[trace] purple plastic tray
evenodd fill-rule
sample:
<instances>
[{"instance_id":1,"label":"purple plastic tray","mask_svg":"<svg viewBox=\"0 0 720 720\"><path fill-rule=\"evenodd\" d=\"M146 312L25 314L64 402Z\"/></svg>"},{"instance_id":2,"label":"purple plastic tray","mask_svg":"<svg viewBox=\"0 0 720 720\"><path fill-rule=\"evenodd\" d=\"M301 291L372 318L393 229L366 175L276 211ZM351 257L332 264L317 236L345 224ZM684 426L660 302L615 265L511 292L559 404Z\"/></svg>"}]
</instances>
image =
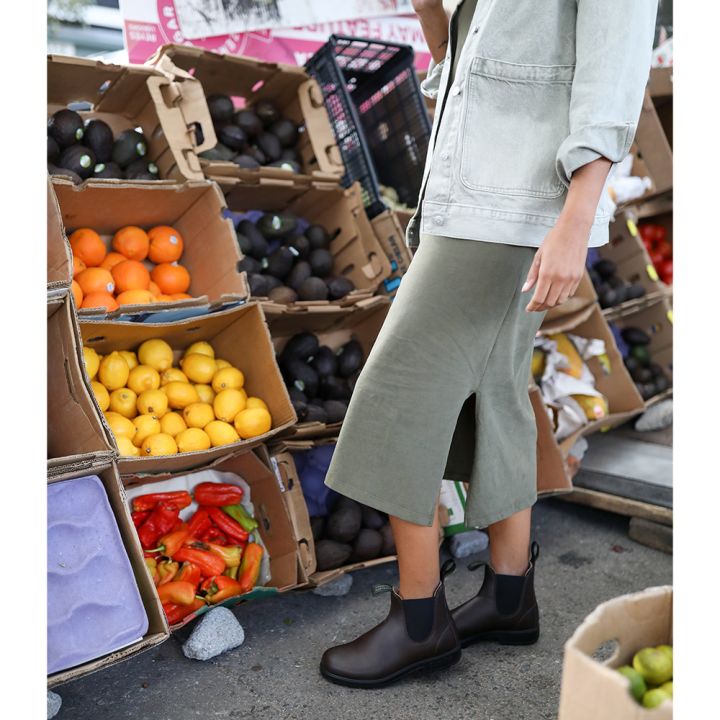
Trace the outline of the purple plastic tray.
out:
<instances>
[{"instance_id":1,"label":"purple plastic tray","mask_svg":"<svg viewBox=\"0 0 720 720\"><path fill-rule=\"evenodd\" d=\"M148 630L148 621L129 560L101 479L94 475L50 484L47 489L48 550L47 599L47 673L51 674L103 656L142 638Z\"/></svg>"}]
</instances>

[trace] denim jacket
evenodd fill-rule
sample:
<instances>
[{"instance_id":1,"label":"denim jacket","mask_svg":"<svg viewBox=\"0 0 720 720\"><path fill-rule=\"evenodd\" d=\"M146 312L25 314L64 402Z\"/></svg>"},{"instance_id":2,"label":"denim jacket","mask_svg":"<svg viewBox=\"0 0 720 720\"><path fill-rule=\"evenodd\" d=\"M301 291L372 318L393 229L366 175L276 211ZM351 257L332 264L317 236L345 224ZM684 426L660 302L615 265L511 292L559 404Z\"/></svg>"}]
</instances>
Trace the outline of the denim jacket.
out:
<instances>
[{"instance_id":1,"label":"denim jacket","mask_svg":"<svg viewBox=\"0 0 720 720\"><path fill-rule=\"evenodd\" d=\"M448 88L453 44L457 30L457 8L451 20L448 52L442 63L432 63L421 89L426 96L438 99L416 214L408 225L406 243L416 249L421 233L538 247L562 210L573 171L602 156L617 164L626 157L634 137L649 72L658 0L478 0L467 39L458 59L453 84ZM590 247L607 243L611 207L607 190L603 191L588 240Z\"/></svg>"}]
</instances>

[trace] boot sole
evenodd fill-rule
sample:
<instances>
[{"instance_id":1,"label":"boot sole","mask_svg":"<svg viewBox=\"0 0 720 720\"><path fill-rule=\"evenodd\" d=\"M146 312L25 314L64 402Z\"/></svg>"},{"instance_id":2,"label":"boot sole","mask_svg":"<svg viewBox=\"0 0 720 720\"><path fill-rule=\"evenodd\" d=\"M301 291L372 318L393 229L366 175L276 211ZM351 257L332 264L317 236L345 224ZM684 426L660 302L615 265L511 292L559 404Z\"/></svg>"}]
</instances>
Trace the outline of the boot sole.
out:
<instances>
[{"instance_id":1,"label":"boot sole","mask_svg":"<svg viewBox=\"0 0 720 720\"><path fill-rule=\"evenodd\" d=\"M535 644L539 638L539 628L519 631L497 631L480 633L461 640L461 647L465 648L471 645L481 642L495 642L502 645L518 646Z\"/></svg>"},{"instance_id":2,"label":"boot sole","mask_svg":"<svg viewBox=\"0 0 720 720\"><path fill-rule=\"evenodd\" d=\"M325 679L336 684L354 688L372 689L380 688L393 683L412 673L429 670L437 670L454 665L461 659L462 649L459 647L447 653L414 663L390 675L375 680L362 680L338 675L328 671L321 667L320 672Z\"/></svg>"}]
</instances>

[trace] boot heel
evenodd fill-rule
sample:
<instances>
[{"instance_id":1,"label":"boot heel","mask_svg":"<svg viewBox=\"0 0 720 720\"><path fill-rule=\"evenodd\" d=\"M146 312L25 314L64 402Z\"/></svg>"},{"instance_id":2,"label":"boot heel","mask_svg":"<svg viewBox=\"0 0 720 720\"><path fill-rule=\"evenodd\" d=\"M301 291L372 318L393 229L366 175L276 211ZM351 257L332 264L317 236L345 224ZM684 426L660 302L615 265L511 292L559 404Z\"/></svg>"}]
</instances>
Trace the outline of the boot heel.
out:
<instances>
[{"instance_id":1,"label":"boot heel","mask_svg":"<svg viewBox=\"0 0 720 720\"><path fill-rule=\"evenodd\" d=\"M497 634L497 642L503 645L513 645L517 646L522 645L528 645L536 643L539 638L539 627L531 630L502 632Z\"/></svg>"}]
</instances>

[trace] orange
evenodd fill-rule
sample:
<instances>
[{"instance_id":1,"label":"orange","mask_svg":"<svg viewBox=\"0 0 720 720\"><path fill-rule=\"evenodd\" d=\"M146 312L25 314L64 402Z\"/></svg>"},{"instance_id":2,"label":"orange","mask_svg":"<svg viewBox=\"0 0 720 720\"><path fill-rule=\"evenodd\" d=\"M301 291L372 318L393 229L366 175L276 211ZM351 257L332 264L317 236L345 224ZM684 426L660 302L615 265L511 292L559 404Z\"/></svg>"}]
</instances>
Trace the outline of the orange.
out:
<instances>
[{"instance_id":1,"label":"orange","mask_svg":"<svg viewBox=\"0 0 720 720\"><path fill-rule=\"evenodd\" d=\"M84 294L80 286L74 279L72 282L72 291L75 301L76 307L81 307L84 298Z\"/></svg>"},{"instance_id":2,"label":"orange","mask_svg":"<svg viewBox=\"0 0 720 720\"><path fill-rule=\"evenodd\" d=\"M154 282L150 281L147 289L157 298L159 298L162 293L160 289Z\"/></svg>"},{"instance_id":3,"label":"orange","mask_svg":"<svg viewBox=\"0 0 720 720\"><path fill-rule=\"evenodd\" d=\"M119 305L132 304L149 304L154 302L155 300L151 293L146 290L136 289L138 290L128 290L119 294L116 299Z\"/></svg>"},{"instance_id":4,"label":"orange","mask_svg":"<svg viewBox=\"0 0 720 720\"><path fill-rule=\"evenodd\" d=\"M89 267L96 267L100 265L106 256L107 251L104 243L97 233L93 230L88 228L80 228L72 233L69 239L73 254L81 260Z\"/></svg>"},{"instance_id":5,"label":"orange","mask_svg":"<svg viewBox=\"0 0 720 720\"><path fill-rule=\"evenodd\" d=\"M102 292L89 293L85 295L81 308L90 308L105 307L109 312L118 309L118 304L112 295L104 291Z\"/></svg>"},{"instance_id":6,"label":"orange","mask_svg":"<svg viewBox=\"0 0 720 720\"><path fill-rule=\"evenodd\" d=\"M179 260L182 254L184 246L184 242L182 237L178 231L171 227L167 226L157 226L152 228L148 232L148 236L150 240L149 255L149 259L156 264L167 263L171 263Z\"/></svg>"},{"instance_id":7,"label":"orange","mask_svg":"<svg viewBox=\"0 0 720 720\"><path fill-rule=\"evenodd\" d=\"M99 292L113 293L115 286L113 277L109 271L98 267L89 267L79 274L76 279L84 294Z\"/></svg>"},{"instance_id":8,"label":"orange","mask_svg":"<svg viewBox=\"0 0 720 720\"><path fill-rule=\"evenodd\" d=\"M156 266L153 270L151 274L152 281L158 285L163 294L173 295L179 293L185 293L188 289L190 285L190 276L187 270L180 265L167 263L163 263Z\"/></svg>"},{"instance_id":9,"label":"orange","mask_svg":"<svg viewBox=\"0 0 720 720\"><path fill-rule=\"evenodd\" d=\"M125 256L119 253L115 252L109 252L101 264L100 267L110 270L116 265L126 260Z\"/></svg>"},{"instance_id":10,"label":"orange","mask_svg":"<svg viewBox=\"0 0 720 720\"><path fill-rule=\"evenodd\" d=\"M159 294L161 295L156 296L156 300L160 302L171 302L175 299L171 296L163 294Z\"/></svg>"},{"instance_id":11,"label":"orange","mask_svg":"<svg viewBox=\"0 0 720 720\"><path fill-rule=\"evenodd\" d=\"M175 300L192 299L192 296L186 293L173 293L175 294L163 296L168 298L171 300Z\"/></svg>"},{"instance_id":12,"label":"orange","mask_svg":"<svg viewBox=\"0 0 720 720\"><path fill-rule=\"evenodd\" d=\"M115 282L116 289L118 293L124 293L125 291L142 290L147 290L150 282L150 275L148 270L141 262L133 260L124 260L112 268L112 275Z\"/></svg>"},{"instance_id":13,"label":"orange","mask_svg":"<svg viewBox=\"0 0 720 720\"><path fill-rule=\"evenodd\" d=\"M149 248L149 240L145 231L138 227L134 226L127 226L118 230L115 234L112 241L112 246L115 251L123 255L128 259L142 261L147 257Z\"/></svg>"},{"instance_id":14,"label":"orange","mask_svg":"<svg viewBox=\"0 0 720 720\"><path fill-rule=\"evenodd\" d=\"M87 268L87 266L81 259L74 255L73 256L73 278L77 276L81 272Z\"/></svg>"}]
</instances>

